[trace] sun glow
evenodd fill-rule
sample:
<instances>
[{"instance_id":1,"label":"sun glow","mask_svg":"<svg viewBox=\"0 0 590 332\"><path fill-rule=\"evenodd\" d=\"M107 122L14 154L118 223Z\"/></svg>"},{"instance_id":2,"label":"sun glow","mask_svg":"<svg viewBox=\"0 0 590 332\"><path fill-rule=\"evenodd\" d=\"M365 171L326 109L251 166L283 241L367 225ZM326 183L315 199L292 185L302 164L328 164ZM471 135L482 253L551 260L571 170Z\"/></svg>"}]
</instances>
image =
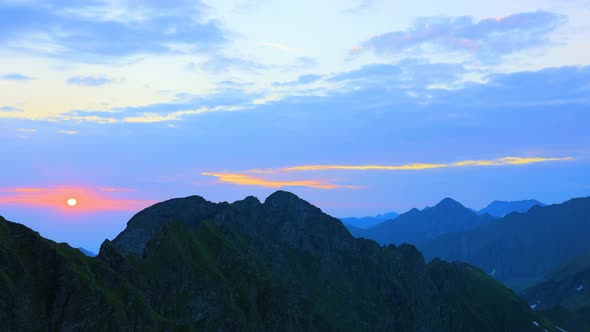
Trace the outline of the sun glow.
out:
<instances>
[{"instance_id":1,"label":"sun glow","mask_svg":"<svg viewBox=\"0 0 590 332\"><path fill-rule=\"evenodd\" d=\"M67 204L71 207L73 207L77 205L77 200L73 198L71 198L67 200Z\"/></svg>"}]
</instances>

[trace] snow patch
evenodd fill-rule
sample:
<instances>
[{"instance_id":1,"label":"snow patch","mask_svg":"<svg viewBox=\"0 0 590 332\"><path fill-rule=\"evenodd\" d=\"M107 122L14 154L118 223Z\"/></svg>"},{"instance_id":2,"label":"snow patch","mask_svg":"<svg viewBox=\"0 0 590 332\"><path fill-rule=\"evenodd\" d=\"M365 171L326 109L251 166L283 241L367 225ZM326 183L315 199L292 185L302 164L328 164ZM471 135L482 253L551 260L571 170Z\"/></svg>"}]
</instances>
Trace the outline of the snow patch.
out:
<instances>
[{"instance_id":1,"label":"snow patch","mask_svg":"<svg viewBox=\"0 0 590 332\"><path fill-rule=\"evenodd\" d=\"M583 289L583 285L579 285L581 286L577 287L576 291L578 291L578 292L582 290Z\"/></svg>"},{"instance_id":2,"label":"snow patch","mask_svg":"<svg viewBox=\"0 0 590 332\"><path fill-rule=\"evenodd\" d=\"M494 274L495 276L496 269L494 268L492 272L489 274L493 276Z\"/></svg>"},{"instance_id":3,"label":"snow patch","mask_svg":"<svg viewBox=\"0 0 590 332\"><path fill-rule=\"evenodd\" d=\"M533 324L538 327L539 325L539 323L535 321L533 321Z\"/></svg>"},{"instance_id":4,"label":"snow patch","mask_svg":"<svg viewBox=\"0 0 590 332\"><path fill-rule=\"evenodd\" d=\"M530 305L530 307L532 310L536 310L535 309L537 306L537 304L532 304L534 305Z\"/></svg>"},{"instance_id":5,"label":"snow patch","mask_svg":"<svg viewBox=\"0 0 590 332\"><path fill-rule=\"evenodd\" d=\"M559 330L559 331L563 332L567 332L567 331L555 325L553 326Z\"/></svg>"}]
</instances>

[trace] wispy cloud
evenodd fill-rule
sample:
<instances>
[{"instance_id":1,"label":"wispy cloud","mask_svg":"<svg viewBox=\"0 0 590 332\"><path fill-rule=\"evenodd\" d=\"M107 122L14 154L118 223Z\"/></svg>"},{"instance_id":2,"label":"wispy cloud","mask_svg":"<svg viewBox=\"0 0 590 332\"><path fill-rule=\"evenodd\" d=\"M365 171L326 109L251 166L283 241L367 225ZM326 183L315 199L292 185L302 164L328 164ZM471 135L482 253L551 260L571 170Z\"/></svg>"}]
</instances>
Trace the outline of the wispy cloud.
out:
<instances>
[{"instance_id":1,"label":"wispy cloud","mask_svg":"<svg viewBox=\"0 0 590 332\"><path fill-rule=\"evenodd\" d=\"M221 55L213 55L210 59L200 64L200 68L204 71L209 73L216 74L227 71L231 69L237 69L251 72L260 70L266 68L266 66L260 63L251 60L235 57L228 57Z\"/></svg>"},{"instance_id":2,"label":"wispy cloud","mask_svg":"<svg viewBox=\"0 0 590 332\"><path fill-rule=\"evenodd\" d=\"M33 207L57 209L66 212L88 212L111 211L136 211L155 203L154 201L122 198L114 196L115 191L107 191L95 188L80 186L58 186L56 187L32 187L0 188L0 205L11 205ZM73 198L77 200L77 205L72 207L67 204L68 200Z\"/></svg>"},{"instance_id":3,"label":"wispy cloud","mask_svg":"<svg viewBox=\"0 0 590 332\"><path fill-rule=\"evenodd\" d=\"M70 135L75 135L79 133L77 131L69 130L59 130L58 132L63 134Z\"/></svg>"},{"instance_id":4,"label":"wispy cloud","mask_svg":"<svg viewBox=\"0 0 590 332\"><path fill-rule=\"evenodd\" d=\"M573 157L504 157L499 159L487 160L466 160L449 163L414 163L399 165L305 165L295 166L273 169L255 169L247 171L253 173L275 173L301 171L321 171L334 170L357 171L396 171L419 170L424 170L444 168L463 167L499 166L522 165L547 162L570 161L574 159Z\"/></svg>"},{"instance_id":5,"label":"wispy cloud","mask_svg":"<svg viewBox=\"0 0 590 332\"><path fill-rule=\"evenodd\" d=\"M410 29L403 31L394 31L375 36L364 42L360 48L356 48L353 53L364 50L371 50L377 53L399 54L404 51L414 51L419 52L431 47L444 51L458 51L473 55L486 60L493 60L498 57L526 49L544 45L549 42L548 35L567 20L564 16L548 12L539 11L515 14L500 18L489 18L477 21L472 17L467 16L459 17L430 17L418 19Z\"/></svg>"},{"instance_id":6,"label":"wispy cloud","mask_svg":"<svg viewBox=\"0 0 590 332\"><path fill-rule=\"evenodd\" d=\"M239 185L257 186L270 188L293 187L305 187L319 189L343 189L362 188L358 186L342 185L332 183L326 180L300 180L268 178L268 175L278 175L295 172L336 171L417 171L446 168L467 167L484 167L518 165L522 165L547 162L569 161L575 159L571 157L506 157L490 160L466 160L449 163L414 163L399 165L302 165L279 168L253 169L241 172L205 172L200 174L206 176L212 176L217 178L219 183L225 183Z\"/></svg>"},{"instance_id":7,"label":"wispy cloud","mask_svg":"<svg viewBox=\"0 0 590 332\"><path fill-rule=\"evenodd\" d=\"M2 106L4 107L0 107L0 111L9 112L20 112L23 110L21 109L16 108L9 106Z\"/></svg>"},{"instance_id":8,"label":"wispy cloud","mask_svg":"<svg viewBox=\"0 0 590 332\"><path fill-rule=\"evenodd\" d=\"M114 82L114 80L110 78L106 77L98 76L76 76L68 78L67 82L69 85L73 85L77 86L86 87L100 86L110 84Z\"/></svg>"},{"instance_id":9,"label":"wispy cloud","mask_svg":"<svg viewBox=\"0 0 590 332\"><path fill-rule=\"evenodd\" d=\"M3 80L21 81L32 80L33 78L28 76L16 73L9 73L11 74L6 74L0 75L0 79Z\"/></svg>"},{"instance_id":10,"label":"wispy cloud","mask_svg":"<svg viewBox=\"0 0 590 332\"><path fill-rule=\"evenodd\" d=\"M12 1L0 3L0 40L5 48L23 49L33 52L72 57L82 61L95 60L105 57L116 57L140 54L168 54L178 52L178 49L202 49L225 42L224 34L216 21L205 19L205 5L199 1L173 0L164 2L160 1L61 1L57 0L41 1ZM39 48L39 39L52 47L46 48Z\"/></svg>"},{"instance_id":11,"label":"wispy cloud","mask_svg":"<svg viewBox=\"0 0 590 332\"><path fill-rule=\"evenodd\" d=\"M352 188L359 188L355 186L338 185L321 180L276 180L266 179L242 173L211 172L200 173L205 176L212 176L217 178L219 183L226 183L238 185L258 186L270 188L293 187L305 187L319 189L329 189Z\"/></svg>"},{"instance_id":12,"label":"wispy cloud","mask_svg":"<svg viewBox=\"0 0 590 332\"><path fill-rule=\"evenodd\" d=\"M37 132L37 129L27 128L20 128L16 129L17 132L26 133L33 133Z\"/></svg>"}]
</instances>

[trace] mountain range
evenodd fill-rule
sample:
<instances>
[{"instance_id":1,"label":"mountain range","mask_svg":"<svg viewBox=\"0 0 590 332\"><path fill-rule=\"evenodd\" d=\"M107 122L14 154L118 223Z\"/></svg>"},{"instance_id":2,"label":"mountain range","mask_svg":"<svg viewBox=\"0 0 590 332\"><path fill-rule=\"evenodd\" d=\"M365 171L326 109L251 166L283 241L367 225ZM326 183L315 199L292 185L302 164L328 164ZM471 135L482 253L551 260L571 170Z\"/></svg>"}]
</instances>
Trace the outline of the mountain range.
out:
<instances>
[{"instance_id":1,"label":"mountain range","mask_svg":"<svg viewBox=\"0 0 590 332\"><path fill-rule=\"evenodd\" d=\"M541 206L545 206L545 204L533 199L529 200L513 201L494 201L487 206L483 209L476 212L481 215L486 214L499 218L503 217L511 213L515 212L519 212L521 213L526 212L533 207L537 205Z\"/></svg>"},{"instance_id":2,"label":"mountain range","mask_svg":"<svg viewBox=\"0 0 590 332\"><path fill-rule=\"evenodd\" d=\"M483 221L503 217L513 212L526 212L535 205L544 206L546 205L534 199L529 200L511 201L494 201L479 211L474 209L469 208L467 209L481 216ZM397 218L399 214L395 212L391 212L375 216L371 216L356 218L339 218L349 230L354 234L361 234L363 233L362 229L367 229L387 221ZM423 209L423 211L433 208L429 206Z\"/></svg>"},{"instance_id":3,"label":"mountain range","mask_svg":"<svg viewBox=\"0 0 590 332\"><path fill-rule=\"evenodd\" d=\"M128 222L126 229L113 240L104 242L97 257L88 257L77 249L45 239L27 227L0 218L0 331L164 330L270 331L559 331L542 313L534 310L513 292L477 268L461 262L449 263L436 259L427 264L421 254L412 245L382 246L373 241L353 238L340 221L327 215L307 202L288 192L279 191L271 195L262 203L253 197L232 203L211 203L198 196L169 200L142 210ZM444 210L455 203L446 201L440 208Z\"/></svg>"},{"instance_id":4,"label":"mountain range","mask_svg":"<svg viewBox=\"0 0 590 332\"><path fill-rule=\"evenodd\" d=\"M466 208L456 201L450 198L445 198L435 206L426 208L422 210L413 209L399 216L395 219L386 221L382 223L367 229L351 229L351 233L357 237L372 239L384 245L391 243L398 245L404 243L417 244L429 239L445 234L455 232L459 232L475 228L494 218L487 216L480 216Z\"/></svg>"},{"instance_id":5,"label":"mountain range","mask_svg":"<svg viewBox=\"0 0 590 332\"><path fill-rule=\"evenodd\" d=\"M347 218L339 218L344 224L347 228L350 227L365 229L376 225L388 220L394 219L400 215L395 212L387 212L389 213L381 214L376 216L372 216L357 218L353 217Z\"/></svg>"},{"instance_id":6,"label":"mountain range","mask_svg":"<svg viewBox=\"0 0 590 332\"><path fill-rule=\"evenodd\" d=\"M418 247L428 260L437 257L446 260L459 260L478 266L514 289L521 290L530 286L539 281L548 273L573 257L590 252L590 197L572 199L564 203L546 206L536 206L524 213L512 213L471 230L443 235L418 244Z\"/></svg>"}]
</instances>

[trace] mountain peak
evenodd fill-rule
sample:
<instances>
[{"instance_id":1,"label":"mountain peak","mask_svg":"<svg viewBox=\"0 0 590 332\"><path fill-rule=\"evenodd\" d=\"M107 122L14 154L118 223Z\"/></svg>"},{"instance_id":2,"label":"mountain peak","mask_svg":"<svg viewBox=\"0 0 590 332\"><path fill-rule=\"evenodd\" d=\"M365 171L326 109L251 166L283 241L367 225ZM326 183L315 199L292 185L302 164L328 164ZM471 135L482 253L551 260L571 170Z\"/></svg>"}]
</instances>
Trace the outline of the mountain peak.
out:
<instances>
[{"instance_id":1,"label":"mountain peak","mask_svg":"<svg viewBox=\"0 0 590 332\"><path fill-rule=\"evenodd\" d=\"M298 196L290 192L281 190L278 190L268 196L266 200L265 199L265 204L272 204L278 202L285 202L297 200L302 200Z\"/></svg>"},{"instance_id":2,"label":"mountain peak","mask_svg":"<svg viewBox=\"0 0 590 332\"><path fill-rule=\"evenodd\" d=\"M448 197L446 197L438 203L435 207L438 208L444 207L447 208L465 208L463 205L455 200Z\"/></svg>"}]
</instances>

